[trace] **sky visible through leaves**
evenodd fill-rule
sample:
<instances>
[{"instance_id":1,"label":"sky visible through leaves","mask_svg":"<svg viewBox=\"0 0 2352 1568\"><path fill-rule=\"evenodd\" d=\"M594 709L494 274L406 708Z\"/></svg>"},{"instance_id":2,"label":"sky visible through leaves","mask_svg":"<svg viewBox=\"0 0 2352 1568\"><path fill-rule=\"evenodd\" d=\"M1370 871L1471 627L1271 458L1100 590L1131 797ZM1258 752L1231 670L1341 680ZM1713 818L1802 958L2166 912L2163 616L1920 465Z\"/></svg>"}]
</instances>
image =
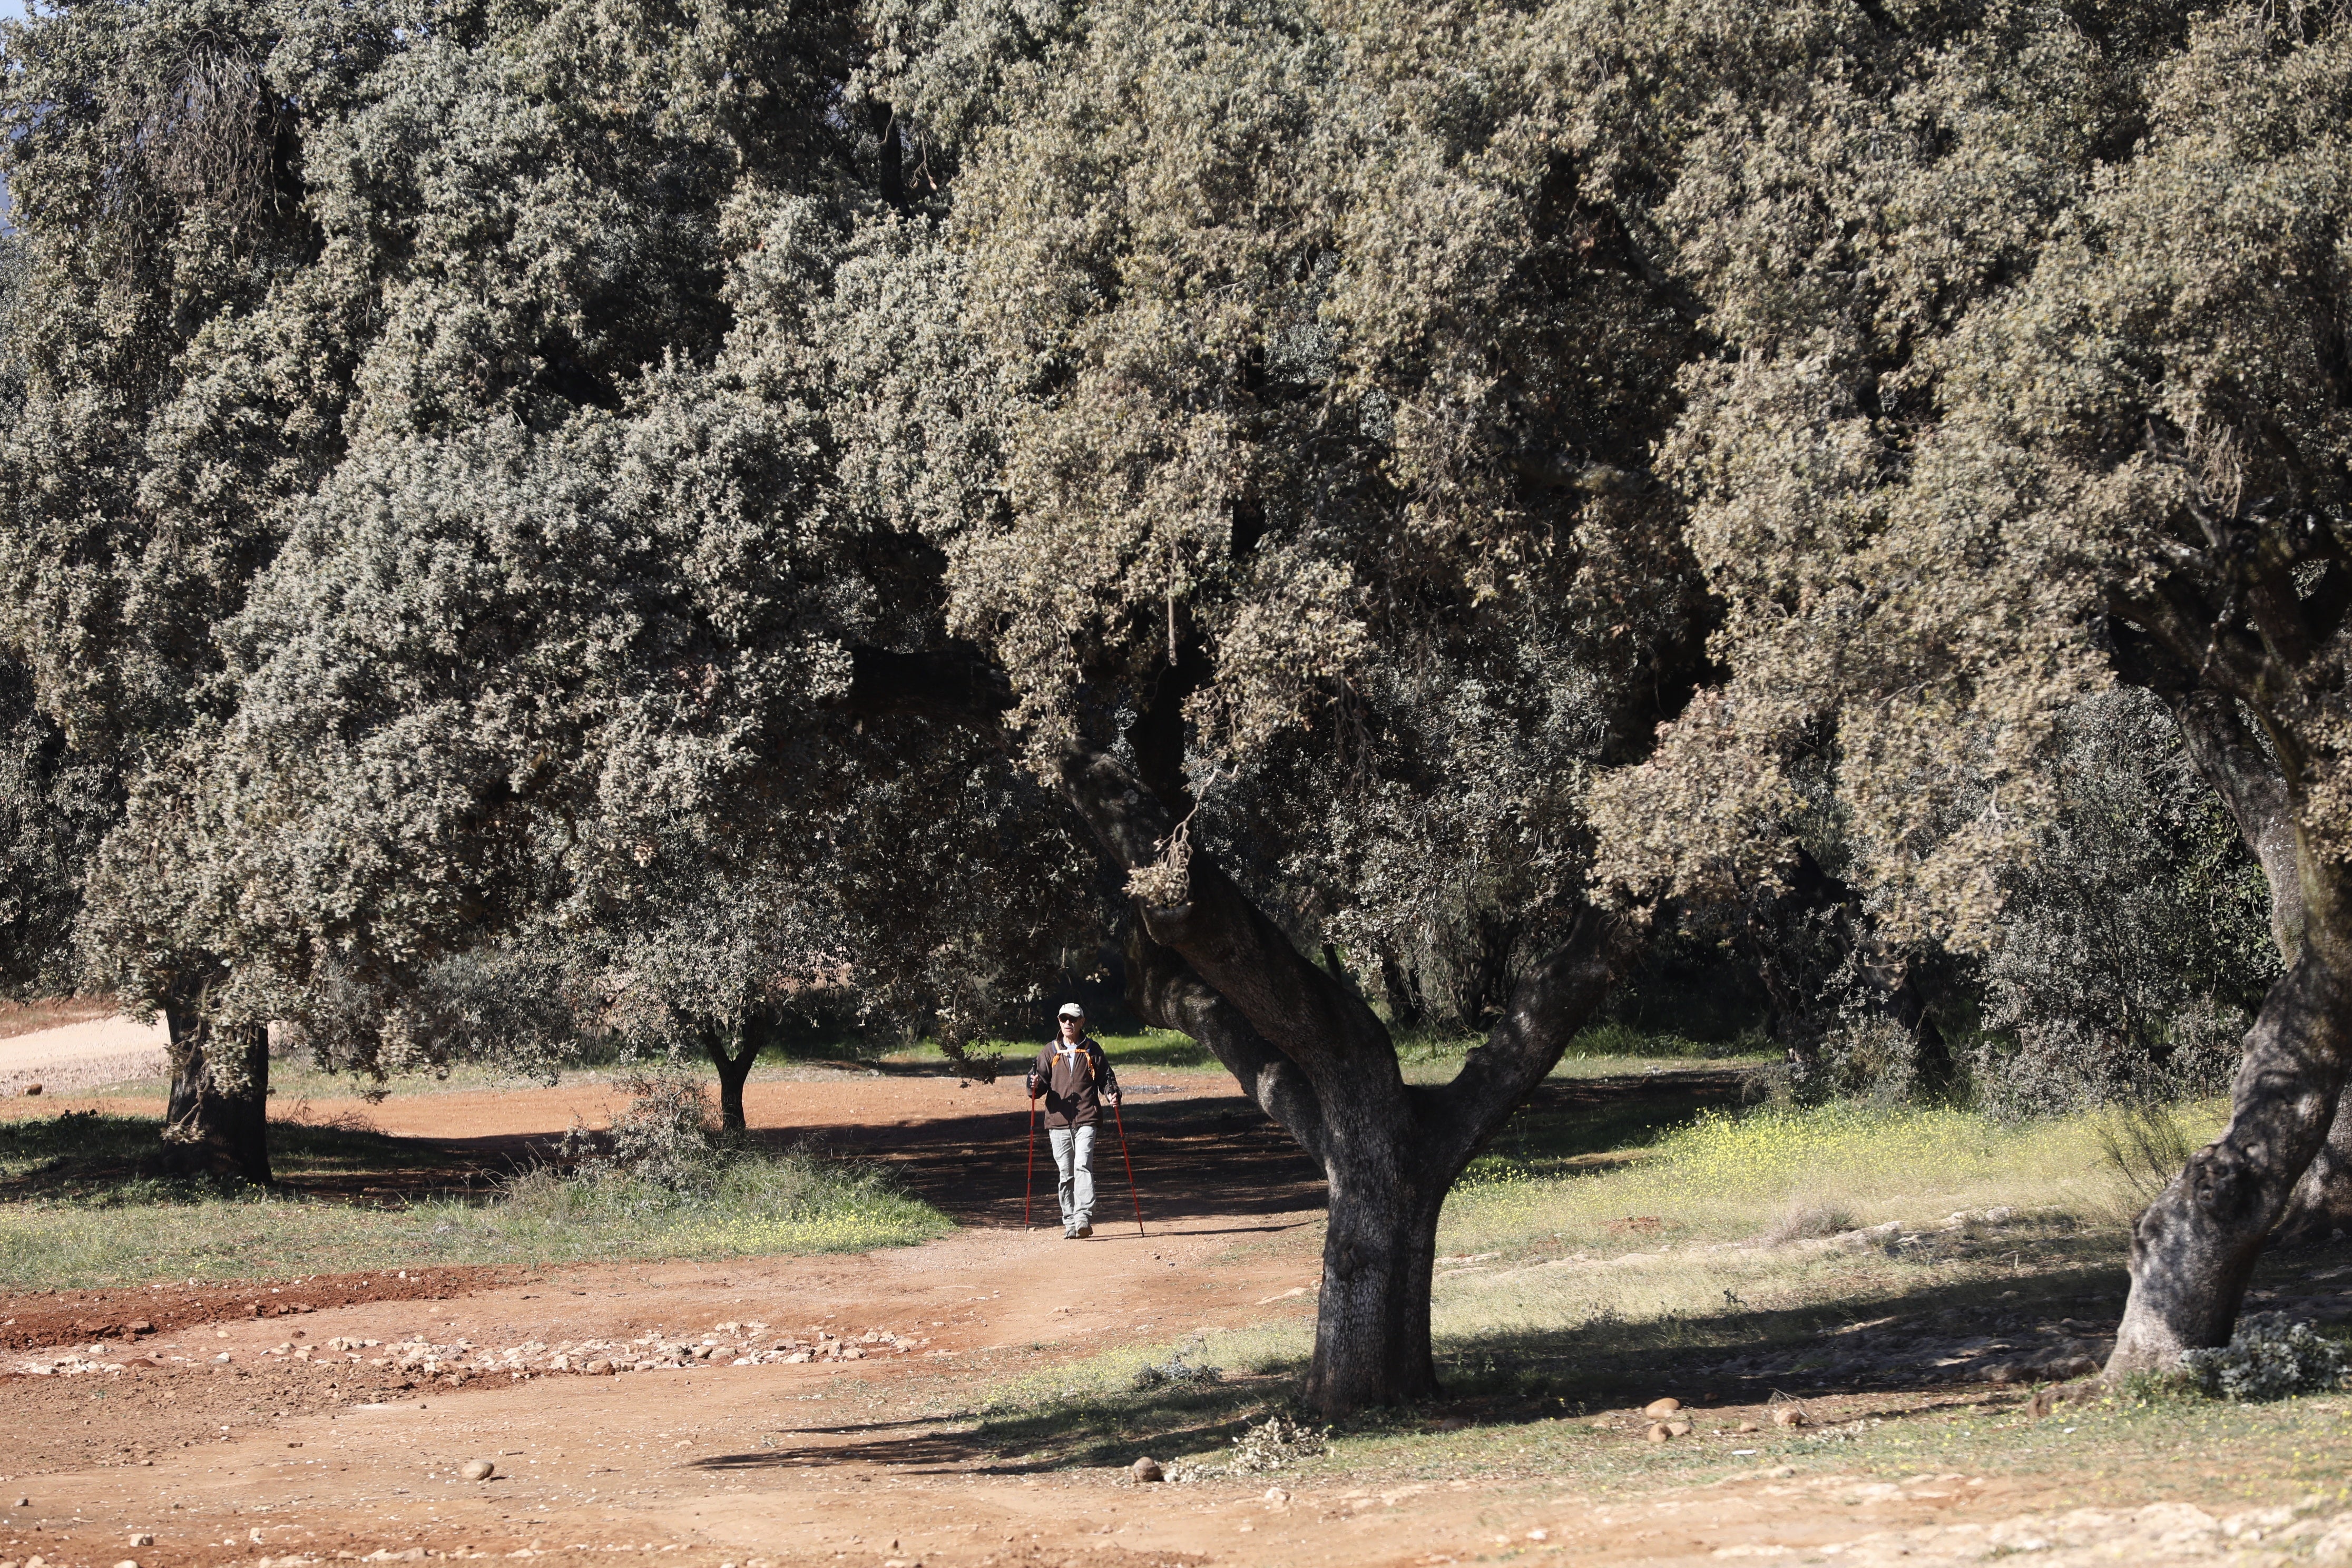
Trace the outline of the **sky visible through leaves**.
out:
<instances>
[{"instance_id":1,"label":"sky visible through leaves","mask_svg":"<svg viewBox=\"0 0 2352 1568\"><path fill-rule=\"evenodd\" d=\"M0 20L22 20L25 16L25 0L0 0ZM5 232L8 227L9 205L5 179L0 179L0 232Z\"/></svg>"}]
</instances>

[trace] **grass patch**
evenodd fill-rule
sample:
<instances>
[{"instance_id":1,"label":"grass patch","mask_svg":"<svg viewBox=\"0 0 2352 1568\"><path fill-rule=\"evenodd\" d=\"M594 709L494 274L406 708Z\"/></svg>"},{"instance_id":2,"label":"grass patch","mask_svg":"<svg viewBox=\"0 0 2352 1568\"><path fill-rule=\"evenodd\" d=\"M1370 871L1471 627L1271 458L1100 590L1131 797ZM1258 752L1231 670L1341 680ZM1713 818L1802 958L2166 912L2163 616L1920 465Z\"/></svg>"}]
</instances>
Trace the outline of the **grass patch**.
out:
<instances>
[{"instance_id":1,"label":"grass patch","mask_svg":"<svg viewBox=\"0 0 2352 1568\"><path fill-rule=\"evenodd\" d=\"M802 1151L745 1152L724 1163L708 1188L685 1193L621 1173L573 1180L547 1168L520 1176L492 1203L457 1206L450 1218L493 1251L520 1253L532 1261L723 1257L851 1251L916 1244L949 1233L953 1224L931 1206L890 1189L877 1173Z\"/></svg>"},{"instance_id":2,"label":"grass patch","mask_svg":"<svg viewBox=\"0 0 2352 1568\"><path fill-rule=\"evenodd\" d=\"M2097 1114L2017 1126L1949 1109L1774 1108L1688 1111L1689 1086L1667 1082L1647 1096L1561 1111L1542 1150L1490 1155L1455 1192L1441 1222L1433 1337L1451 1409L1483 1408L1509 1427L1511 1458L1476 1450L1473 1469L1577 1466L1674 1477L1725 1460L1696 1444L1629 1456L1620 1432L1596 1437L1586 1415L1671 1393L1695 1403L1759 1403L1776 1386L1808 1394L1856 1388L1843 1364L1857 1331L1939 1337L2028 1331L2067 1316L2112 1319L2121 1303L2131 1184L2105 1151L2113 1131ZM977 1436L1012 1455L1070 1464L1123 1463L1137 1453L1212 1459L1233 1436L1289 1398L1312 1347L1313 1321L1304 1315L1161 1344L1128 1346L1008 1380L975 1415ZM1983 1410L1929 1437L1879 1438L1876 1429L1757 1434L1739 1445L1795 1461L1850 1464L1856 1450L1904 1455L1903 1442L1983 1441L1968 1454L2040 1452L2019 1414ZM1429 1418L1410 1413L1368 1415L1347 1428L1331 1465L1462 1472L1463 1440L1402 1429ZM1916 1245L1823 1244L1825 1235L1895 1218L1927 1239ZM1137 1384L1141 1369L1176 1355L1221 1371L1216 1382ZM2215 1100L2173 1108L2189 1137L2208 1137L2227 1109ZM1614 1139L1642 1157L1588 1171L1573 1162ZM1780 1358L1769 1376L1693 1371L1764 1353Z\"/></svg>"},{"instance_id":3,"label":"grass patch","mask_svg":"<svg viewBox=\"0 0 2352 1568\"><path fill-rule=\"evenodd\" d=\"M1209 1051L1192 1037L1171 1030L1148 1029L1133 1034L1096 1036L1115 1069L1135 1070L1144 1068L1223 1071L1223 1066Z\"/></svg>"},{"instance_id":4,"label":"grass patch","mask_svg":"<svg viewBox=\"0 0 2352 1568\"><path fill-rule=\"evenodd\" d=\"M157 1119L85 1110L0 1122L0 1204L59 1203L96 1209L111 1209L155 1202L185 1202L199 1195L244 1191L244 1184L225 1184L172 1174L167 1167ZM363 1176L400 1177L439 1174L461 1184L467 1174L438 1147L347 1125L272 1122L268 1132L272 1166L282 1180L314 1183Z\"/></svg>"},{"instance_id":5,"label":"grass patch","mask_svg":"<svg viewBox=\"0 0 2352 1568\"><path fill-rule=\"evenodd\" d=\"M803 1152L735 1153L698 1187L682 1190L616 1172L574 1180L543 1168L509 1180L457 1163L433 1144L344 1129L272 1124L272 1156L282 1184L270 1190L171 1174L163 1168L154 1120L84 1113L0 1124L0 1289L87 1288L174 1278L233 1279L435 1265L515 1265L845 1251L919 1243L953 1229L943 1214L887 1186L876 1173ZM373 1179L396 1184L389 1201L363 1201ZM404 1181L421 1195L397 1195Z\"/></svg>"},{"instance_id":6,"label":"grass patch","mask_svg":"<svg viewBox=\"0 0 2352 1568\"><path fill-rule=\"evenodd\" d=\"M1442 1360L1471 1386L1605 1399L1653 1377L1658 1364L1779 1347L1804 1349L1794 1370L1825 1372L1840 1363L1842 1330L1882 1320L1953 1337L2009 1320L2070 1311L2105 1317L2121 1304L2126 1221L2137 1204L2103 1150L2103 1120L2095 1114L2017 1125L1946 1108L1874 1109L1833 1106L1706 1112L1650 1140L1644 1158L1596 1174L1552 1173L1499 1158L1481 1162L1449 1199L1439 1234L1444 1254L1475 1260L1439 1279L1432 1316ZM1829 1233L1900 1220L1916 1239L1894 1247L1821 1245ZM2219 1101L2179 1108L2179 1120L2202 1138L2225 1113Z\"/></svg>"},{"instance_id":7,"label":"grass patch","mask_svg":"<svg viewBox=\"0 0 2352 1568\"><path fill-rule=\"evenodd\" d=\"M1573 1037L1549 1076L1554 1079L1634 1077L1674 1072L1706 1064L1754 1068L1780 1061L1782 1053L1759 1038L1725 1043L1697 1041L1669 1032L1643 1031L1618 1022L1589 1026ZM1410 1083L1436 1083L1449 1080L1456 1073L1468 1051L1486 1043L1483 1035L1414 1032L1400 1037L1398 1047L1402 1069Z\"/></svg>"},{"instance_id":8,"label":"grass patch","mask_svg":"<svg viewBox=\"0 0 2352 1568\"><path fill-rule=\"evenodd\" d=\"M1690 1068L1701 1062L1748 1067L1780 1059L1778 1053L1761 1046L1706 1044L1667 1034L1646 1034L1620 1024L1596 1026L1576 1036L1552 1072L1553 1079L1629 1077ZM1189 1037L1171 1030L1147 1029L1127 1034L1095 1033L1115 1069L1223 1072L1223 1067L1210 1051ZM1397 1047L1402 1073L1411 1083L1435 1083L1451 1079L1469 1050L1484 1043L1481 1036L1412 1032L1398 1036ZM1019 1072L1041 1047L1042 1042L1011 1040L979 1043L972 1047L974 1057L1001 1056L1006 1070ZM945 1066L934 1044L924 1041L889 1052L881 1060L898 1067Z\"/></svg>"},{"instance_id":9,"label":"grass patch","mask_svg":"<svg viewBox=\"0 0 2352 1568\"><path fill-rule=\"evenodd\" d=\"M1539 1159L1516 1160L1507 1151L1475 1163L1448 1202L1445 1226L1463 1250L1478 1252L1556 1242L1604 1252L1631 1250L1649 1240L1723 1241L1752 1237L1783 1226L1803 1208L1835 1210L1865 1226L1890 1219L1928 1220L1959 1210L2003 1205L2064 1212L2084 1224L2119 1224L2138 1205L2105 1153L2105 1119L2098 1113L2011 1125L1948 1107L1873 1109L1834 1103L1816 1108L1710 1111L1657 1134L1638 1163L1601 1177L1551 1173ZM2180 1108L2179 1118L2200 1143L2220 1128L2227 1105L2209 1100Z\"/></svg>"},{"instance_id":10,"label":"grass patch","mask_svg":"<svg viewBox=\"0 0 2352 1568\"><path fill-rule=\"evenodd\" d=\"M1737 1110L1750 1102L1759 1091L1753 1078L1733 1068L1685 1065L1674 1070L1643 1075L1612 1075L1605 1079L1563 1079L1546 1084L1505 1126L1465 1174L1472 1185L1506 1177L1589 1175L1653 1156L1660 1142L1702 1115Z\"/></svg>"}]
</instances>

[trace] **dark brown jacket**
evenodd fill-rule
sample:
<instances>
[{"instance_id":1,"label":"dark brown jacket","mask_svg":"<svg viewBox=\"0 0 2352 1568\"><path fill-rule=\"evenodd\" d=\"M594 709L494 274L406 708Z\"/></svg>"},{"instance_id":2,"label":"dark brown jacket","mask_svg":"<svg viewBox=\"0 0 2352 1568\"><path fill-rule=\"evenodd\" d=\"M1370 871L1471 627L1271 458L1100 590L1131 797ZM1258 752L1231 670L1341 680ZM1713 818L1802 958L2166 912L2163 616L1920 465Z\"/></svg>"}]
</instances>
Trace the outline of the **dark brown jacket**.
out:
<instances>
[{"instance_id":1,"label":"dark brown jacket","mask_svg":"<svg viewBox=\"0 0 2352 1568\"><path fill-rule=\"evenodd\" d=\"M1048 1127L1067 1127L1089 1125L1096 1121L1101 1095L1118 1095L1118 1080L1098 1042L1083 1036L1071 1052L1065 1054L1058 1040L1045 1045L1026 1080L1032 1097L1043 1091Z\"/></svg>"}]
</instances>

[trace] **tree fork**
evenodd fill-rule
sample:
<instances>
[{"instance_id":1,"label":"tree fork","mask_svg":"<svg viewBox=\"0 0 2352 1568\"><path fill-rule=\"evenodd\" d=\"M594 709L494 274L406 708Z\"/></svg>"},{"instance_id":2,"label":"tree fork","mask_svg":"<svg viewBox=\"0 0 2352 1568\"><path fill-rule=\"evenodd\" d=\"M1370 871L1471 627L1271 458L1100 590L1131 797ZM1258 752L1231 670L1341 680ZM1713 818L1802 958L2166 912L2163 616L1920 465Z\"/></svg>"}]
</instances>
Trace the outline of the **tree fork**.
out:
<instances>
[{"instance_id":1,"label":"tree fork","mask_svg":"<svg viewBox=\"0 0 2352 1568\"><path fill-rule=\"evenodd\" d=\"M1325 1415L1425 1398L1437 1389L1428 1327L1437 1218L1453 1180L1549 1072L1637 946L1640 933L1631 921L1586 907L1563 943L1534 965L1452 1082L1432 1089L1404 1084L1391 1035L1362 998L1307 956L1196 845L1171 869L1182 892L1164 905L1132 900L1128 970L1129 1003L1146 1021L1185 1033L1207 1047L1259 1107L1318 1163L1330 1184L1324 1286L1307 1397ZM1141 776L1107 752L1075 744L1061 756L1056 783L1110 863L1131 875L1156 866L1172 844L1172 796L1185 798L1173 697L1184 686L1171 680L1129 732ZM845 707L860 713L919 715L963 724L1015 750L1002 718L1013 700L1003 673L970 649L911 655L859 647Z\"/></svg>"},{"instance_id":2,"label":"tree fork","mask_svg":"<svg viewBox=\"0 0 2352 1568\"><path fill-rule=\"evenodd\" d=\"M748 1129L743 1097L744 1086L760 1052L761 1037L758 1032L747 1026L734 1031L732 1050L723 1031L713 1026L701 1031L702 1043L716 1069L719 1083L722 1128L732 1132Z\"/></svg>"},{"instance_id":3,"label":"tree fork","mask_svg":"<svg viewBox=\"0 0 2352 1568\"><path fill-rule=\"evenodd\" d=\"M1633 943L1628 926L1594 910L1583 911L1567 942L1546 958L1512 994L1486 1044L1473 1050L1452 1083L1432 1089L1404 1084L1392 1038L1361 998L1299 950L1198 847L1183 849L1179 901L1134 900L1129 1000L1147 1019L1201 1037L1250 1094L1323 1168L1328 1185L1327 1239L1317 1339L1305 1396L1325 1415L1427 1398L1438 1390L1429 1331L1436 1226L1444 1197L1460 1171L1535 1089L1600 1001ZM1172 826L1162 805L1113 758L1098 753L1071 757L1063 770L1064 790L1113 860L1131 872L1154 865L1171 842Z\"/></svg>"}]
</instances>

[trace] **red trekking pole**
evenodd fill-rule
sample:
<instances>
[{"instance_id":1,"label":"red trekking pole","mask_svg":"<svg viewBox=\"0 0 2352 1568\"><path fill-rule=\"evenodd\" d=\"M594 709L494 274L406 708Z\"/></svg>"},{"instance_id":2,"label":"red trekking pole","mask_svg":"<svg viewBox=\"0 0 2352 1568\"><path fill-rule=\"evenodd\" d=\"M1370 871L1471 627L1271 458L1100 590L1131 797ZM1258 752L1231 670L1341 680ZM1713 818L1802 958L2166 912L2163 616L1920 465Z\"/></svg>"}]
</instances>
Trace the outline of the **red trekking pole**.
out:
<instances>
[{"instance_id":1,"label":"red trekking pole","mask_svg":"<svg viewBox=\"0 0 2352 1568\"><path fill-rule=\"evenodd\" d=\"M1123 1120L1118 1101L1113 1100L1115 1122L1118 1130L1126 1168L1129 1178L1131 1201L1133 1205L1139 1237L1145 1234L1139 1209L1139 1198L1137 1194L1131 1158L1123 1128Z\"/></svg>"},{"instance_id":2,"label":"red trekking pole","mask_svg":"<svg viewBox=\"0 0 2352 1568\"><path fill-rule=\"evenodd\" d=\"M1027 1173L1024 1179L1024 1229L1030 1227L1031 1204L1034 1186L1034 1140L1036 1099L1033 1094L1029 1100L1029 1119Z\"/></svg>"}]
</instances>

